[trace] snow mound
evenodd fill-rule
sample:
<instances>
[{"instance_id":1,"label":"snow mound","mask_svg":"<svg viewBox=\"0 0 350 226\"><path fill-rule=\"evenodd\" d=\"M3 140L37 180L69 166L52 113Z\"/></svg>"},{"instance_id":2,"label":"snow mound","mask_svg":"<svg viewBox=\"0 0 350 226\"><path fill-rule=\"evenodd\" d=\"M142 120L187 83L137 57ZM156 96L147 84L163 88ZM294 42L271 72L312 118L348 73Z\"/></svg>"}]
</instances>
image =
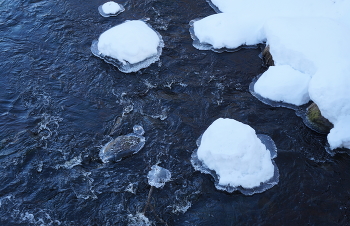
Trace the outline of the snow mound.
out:
<instances>
[{"instance_id":1,"label":"snow mound","mask_svg":"<svg viewBox=\"0 0 350 226\"><path fill-rule=\"evenodd\" d=\"M98 40L93 41L91 48L91 50L94 55L103 59L108 63L115 65L121 72L128 73L135 72L150 65L158 60L161 54L164 43L160 34L154 30L147 24L143 21L139 20L133 20L131 21L127 21L108 30L101 34Z\"/></svg>"},{"instance_id":2,"label":"snow mound","mask_svg":"<svg viewBox=\"0 0 350 226\"><path fill-rule=\"evenodd\" d=\"M112 1L109 1L98 7L98 10L101 16L105 17L116 16L122 12L126 10L125 9L122 5Z\"/></svg>"},{"instance_id":3,"label":"snow mound","mask_svg":"<svg viewBox=\"0 0 350 226\"><path fill-rule=\"evenodd\" d=\"M100 151L99 155L102 161L105 163L112 161L116 162L120 161L124 158L132 155L137 153L138 152L144 147L145 143L145 138L146 137L142 136L144 132L142 127L138 125L134 125L134 133L132 133L125 135L118 136L117 138L107 143Z\"/></svg>"},{"instance_id":4,"label":"snow mound","mask_svg":"<svg viewBox=\"0 0 350 226\"><path fill-rule=\"evenodd\" d=\"M317 104L323 116L335 126L328 137L331 148L344 147L350 149L347 132L343 128L350 128L350 65L350 46L348 42L350 38L350 1L342 0L250 0L243 1L239 0L212 0L210 3L216 11L221 13L209 16L203 19L192 21L190 31L194 40L193 44L196 48L214 50L221 49L225 50L247 45L253 45L266 42L270 47L270 51L276 67L270 69L256 82L253 93L260 95L266 104L268 99L274 101L285 101L287 106L300 105L307 102L306 86L311 100ZM286 77L282 80L277 80L277 69L284 70ZM281 81L276 84L271 83L270 80ZM293 87L298 89L288 93Z\"/></svg>"},{"instance_id":5,"label":"snow mound","mask_svg":"<svg viewBox=\"0 0 350 226\"><path fill-rule=\"evenodd\" d=\"M308 88L311 77L296 70L287 65L280 66L270 66L267 71L262 74L254 85L254 92L255 92L263 97L274 101L287 103L299 106L308 103L310 99L308 92Z\"/></svg>"},{"instance_id":6,"label":"snow mound","mask_svg":"<svg viewBox=\"0 0 350 226\"><path fill-rule=\"evenodd\" d=\"M278 183L279 179L279 174L277 166L272 159L277 156L276 148L273 141L267 135L261 135L257 136L253 128L247 125L232 119L220 118L213 122L199 139L197 145L200 147L192 154L191 163L195 169L204 173L212 175L215 180L215 185L217 189L231 192L238 190L246 195L251 195L255 193L260 193L272 187Z\"/></svg>"},{"instance_id":7,"label":"snow mound","mask_svg":"<svg viewBox=\"0 0 350 226\"><path fill-rule=\"evenodd\" d=\"M164 186L166 182L170 181L171 177L171 175L170 171L157 165L153 165L147 176L149 185L153 186L157 188L160 188Z\"/></svg>"},{"instance_id":8,"label":"snow mound","mask_svg":"<svg viewBox=\"0 0 350 226\"><path fill-rule=\"evenodd\" d=\"M200 50L212 50L217 51L221 49L229 51L235 50L242 45L254 45L261 42L265 40L260 28L256 25L254 17L252 18L248 18L244 21L237 22L238 18L234 15L230 14L221 13L219 14L215 14L202 19L191 20L190 24L191 28L190 29L191 36L194 41L193 44L194 47Z\"/></svg>"}]
</instances>

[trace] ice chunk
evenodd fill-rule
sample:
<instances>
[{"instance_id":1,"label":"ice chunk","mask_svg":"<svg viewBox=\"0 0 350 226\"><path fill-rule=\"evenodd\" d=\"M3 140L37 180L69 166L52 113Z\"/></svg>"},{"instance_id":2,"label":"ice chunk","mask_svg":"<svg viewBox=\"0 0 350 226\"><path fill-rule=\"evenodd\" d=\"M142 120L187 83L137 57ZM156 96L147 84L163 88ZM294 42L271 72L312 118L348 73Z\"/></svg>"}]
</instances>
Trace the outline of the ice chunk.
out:
<instances>
[{"instance_id":1,"label":"ice chunk","mask_svg":"<svg viewBox=\"0 0 350 226\"><path fill-rule=\"evenodd\" d=\"M116 162L120 161L124 158L132 155L138 152L139 151L144 147L145 143L145 139L142 132L142 134L138 133L130 133L130 134L120 136L113 140L107 143L100 151L99 155L102 161L105 163L112 161ZM138 128L137 132L138 132L144 129L140 126L133 126ZM135 128L134 131L135 132Z\"/></svg>"},{"instance_id":2,"label":"ice chunk","mask_svg":"<svg viewBox=\"0 0 350 226\"><path fill-rule=\"evenodd\" d=\"M305 104L311 100L308 93L309 82L312 76L302 73L292 68L288 65L282 65L280 66L270 66L267 71L262 74L257 81L254 86L254 92L255 92L264 98L279 102L279 101L299 106Z\"/></svg>"},{"instance_id":3,"label":"ice chunk","mask_svg":"<svg viewBox=\"0 0 350 226\"><path fill-rule=\"evenodd\" d=\"M112 1L109 1L98 7L99 13L104 17L116 16L125 10L123 6L122 5Z\"/></svg>"},{"instance_id":4,"label":"ice chunk","mask_svg":"<svg viewBox=\"0 0 350 226\"><path fill-rule=\"evenodd\" d=\"M261 135L257 136L251 127L233 119L227 119L219 118L209 126L200 139L198 149L192 155L191 162L195 169L213 176L215 180L215 185L217 189L232 192L239 189L243 194L250 195L256 193L260 193L272 187L278 183L279 179L279 174L278 169L272 158L277 156L276 148L271 138L265 135Z\"/></svg>"},{"instance_id":5,"label":"ice chunk","mask_svg":"<svg viewBox=\"0 0 350 226\"><path fill-rule=\"evenodd\" d=\"M135 72L150 65L158 60L161 54L164 43L160 34L151 28L151 26L140 20L134 20L130 21L127 21L108 30L101 34L98 40L93 41L91 48L93 54L116 66L121 71L126 73Z\"/></svg>"},{"instance_id":6,"label":"ice chunk","mask_svg":"<svg viewBox=\"0 0 350 226\"><path fill-rule=\"evenodd\" d=\"M164 186L166 182L170 181L171 177L171 175L170 171L157 165L153 165L147 176L148 180L148 183L152 186L157 187L155 188L160 188Z\"/></svg>"},{"instance_id":7,"label":"ice chunk","mask_svg":"<svg viewBox=\"0 0 350 226\"><path fill-rule=\"evenodd\" d=\"M135 125L133 128L133 132L136 134L141 136L144 135L145 132L142 126L138 125Z\"/></svg>"},{"instance_id":8,"label":"ice chunk","mask_svg":"<svg viewBox=\"0 0 350 226\"><path fill-rule=\"evenodd\" d=\"M135 215L129 214L128 217L128 226L148 226L153 225L153 222L148 219L143 213L138 213Z\"/></svg>"}]
</instances>

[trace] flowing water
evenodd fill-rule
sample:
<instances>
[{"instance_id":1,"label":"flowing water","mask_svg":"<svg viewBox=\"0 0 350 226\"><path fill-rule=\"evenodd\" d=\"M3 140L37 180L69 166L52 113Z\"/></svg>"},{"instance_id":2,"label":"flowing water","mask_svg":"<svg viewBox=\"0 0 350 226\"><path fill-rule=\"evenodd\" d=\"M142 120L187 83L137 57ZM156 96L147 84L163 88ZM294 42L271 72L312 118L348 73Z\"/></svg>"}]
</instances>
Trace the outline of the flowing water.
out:
<instances>
[{"instance_id":1,"label":"flowing water","mask_svg":"<svg viewBox=\"0 0 350 226\"><path fill-rule=\"evenodd\" d=\"M171 171L171 180L162 188L153 188L144 216L157 225L347 225L350 219L350 157L345 154L329 155L325 150L326 136L315 133L305 126L294 110L268 106L250 94L249 85L254 78L265 70L259 57L261 47L242 49L234 53L226 52L201 51L194 48L189 31L189 21L216 13L205 0L124 0L119 2L127 9L116 17L103 18L97 8L106 1L65 0L61 1L35 0L20 1L0 0L0 67L0 225L127 225L132 217L144 211L150 188L147 175L153 165L157 164ZM214 120L220 117L233 118L251 126L260 134L266 134L274 140L279 153L275 159L280 175L279 184L260 194L245 196L239 192L229 193L216 190L211 176L195 171L190 162L191 154L196 148L196 140ZM149 19L148 23L162 35L165 46L159 61L136 73L124 74L113 66L94 56L90 50L91 43L104 31L126 20ZM120 161L103 163L99 155L101 148L119 136L132 133L134 125L140 125L145 129L145 145L139 152Z\"/></svg>"}]
</instances>

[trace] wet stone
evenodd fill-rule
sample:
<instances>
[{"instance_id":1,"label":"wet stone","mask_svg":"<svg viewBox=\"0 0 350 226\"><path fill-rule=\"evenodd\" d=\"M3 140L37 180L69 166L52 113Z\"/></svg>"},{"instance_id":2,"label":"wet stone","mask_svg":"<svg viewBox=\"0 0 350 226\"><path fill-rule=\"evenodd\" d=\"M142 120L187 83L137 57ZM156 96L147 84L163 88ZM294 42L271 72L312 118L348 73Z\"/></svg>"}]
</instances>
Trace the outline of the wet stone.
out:
<instances>
[{"instance_id":1,"label":"wet stone","mask_svg":"<svg viewBox=\"0 0 350 226\"><path fill-rule=\"evenodd\" d=\"M128 157L138 152L144 147L145 143L145 137L143 136L144 132L143 128L141 126L134 126L134 131L136 133L131 133L126 135L122 135L111 141L104 146L101 150L99 155L102 161L105 163L112 161L116 162L120 161L124 158ZM135 127L137 128L136 130Z\"/></svg>"}]
</instances>

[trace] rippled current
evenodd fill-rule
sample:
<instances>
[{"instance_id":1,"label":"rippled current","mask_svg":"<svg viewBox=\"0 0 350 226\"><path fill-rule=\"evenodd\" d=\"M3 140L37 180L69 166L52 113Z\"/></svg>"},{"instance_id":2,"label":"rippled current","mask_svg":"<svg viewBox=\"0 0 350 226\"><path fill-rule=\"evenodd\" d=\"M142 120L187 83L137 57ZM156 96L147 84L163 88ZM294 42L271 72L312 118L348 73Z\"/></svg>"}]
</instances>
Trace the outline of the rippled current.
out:
<instances>
[{"instance_id":1,"label":"rippled current","mask_svg":"<svg viewBox=\"0 0 350 226\"><path fill-rule=\"evenodd\" d=\"M154 188L145 216L156 225L347 225L350 220L350 157L345 154L329 155L325 150L326 136L315 133L305 126L294 110L267 106L249 93L249 85L254 77L266 70L259 56L262 46L231 52L200 51L193 47L189 31L189 21L216 13L205 0L120 0L127 10L116 17L105 18L99 15L98 6L106 1L65 0L61 1L36 0L18 1L0 0L0 118L0 225L128 225L130 218L143 211L151 188L147 181L147 174L155 163L169 170L173 179L162 188ZM239 192L229 193L216 190L211 176L195 171L190 162L191 154L196 148L196 140L214 120L220 117L233 118L251 126L260 134L266 134L274 140L278 150L275 161L280 173L279 184L263 193L246 196ZM90 50L91 43L104 31L126 20L147 18L150 25L162 35L165 46L159 61L136 73L125 74L92 54ZM134 125L141 125L145 131L145 146L138 153L119 162L102 163L99 154L101 148L116 137L131 133Z\"/></svg>"}]
</instances>

